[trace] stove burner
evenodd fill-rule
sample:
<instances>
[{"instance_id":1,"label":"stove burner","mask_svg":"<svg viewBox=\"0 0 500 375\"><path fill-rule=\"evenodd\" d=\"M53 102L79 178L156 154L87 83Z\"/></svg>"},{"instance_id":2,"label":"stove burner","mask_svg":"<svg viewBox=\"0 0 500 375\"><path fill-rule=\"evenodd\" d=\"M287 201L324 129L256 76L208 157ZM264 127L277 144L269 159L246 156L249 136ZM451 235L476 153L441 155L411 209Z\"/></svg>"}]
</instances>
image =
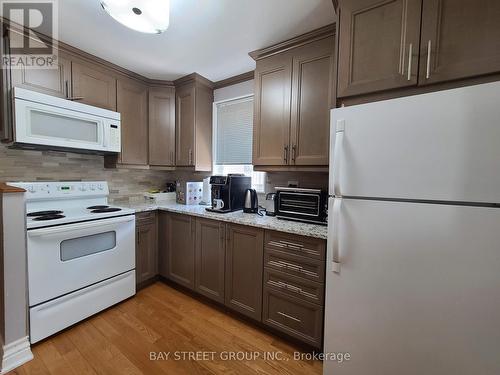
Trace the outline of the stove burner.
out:
<instances>
[{"instance_id":1,"label":"stove burner","mask_svg":"<svg viewBox=\"0 0 500 375\"><path fill-rule=\"evenodd\" d=\"M100 210L109 208L109 206L105 205L97 205L95 206L87 207L88 210Z\"/></svg>"},{"instance_id":2,"label":"stove burner","mask_svg":"<svg viewBox=\"0 0 500 375\"><path fill-rule=\"evenodd\" d=\"M109 208L98 209L92 210L91 213L107 213L121 211L121 209L120 208L116 208L108 207Z\"/></svg>"},{"instance_id":3,"label":"stove burner","mask_svg":"<svg viewBox=\"0 0 500 375\"><path fill-rule=\"evenodd\" d=\"M49 211L44 211L32 212L27 214L28 217L35 217L51 215L58 215L63 213L63 211L53 210L47 210Z\"/></svg>"},{"instance_id":4,"label":"stove burner","mask_svg":"<svg viewBox=\"0 0 500 375\"><path fill-rule=\"evenodd\" d=\"M49 215L38 216L40 217L36 217L32 220L37 221L45 221L54 220L58 219L65 218L65 216L60 214L47 214Z\"/></svg>"}]
</instances>

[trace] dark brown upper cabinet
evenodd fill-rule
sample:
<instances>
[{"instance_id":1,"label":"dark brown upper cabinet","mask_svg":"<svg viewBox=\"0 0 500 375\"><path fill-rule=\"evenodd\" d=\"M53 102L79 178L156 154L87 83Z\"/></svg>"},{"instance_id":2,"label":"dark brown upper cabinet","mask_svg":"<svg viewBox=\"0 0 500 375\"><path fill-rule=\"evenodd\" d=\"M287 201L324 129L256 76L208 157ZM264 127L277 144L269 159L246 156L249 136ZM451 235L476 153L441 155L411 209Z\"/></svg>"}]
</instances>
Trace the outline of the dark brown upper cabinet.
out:
<instances>
[{"instance_id":1,"label":"dark brown upper cabinet","mask_svg":"<svg viewBox=\"0 0 500 375\"><path fill-rule=\"evenodd\" d=\"M71 95L71 62L70 57L58 50L56 52L58 57L54 64L56 68L39 69L27 68L23 66L10 70L11 80L12 87L20 87L56 97L67 98ZM25 37L18 31L11 28L6 32L3 47L7 49L11 40ZM30 38L30 45L37 47L42 47L43 43L37 38Z\"/></svg>"},{"instance_id":2,"label":"dark brown upper cabinet","mask_svg":"<svg viewBox=\"0 0 500 375\"><path fill-rule=\"evenodd\" d=\"M500 0L424 0L422 16L422 37L420 53L420 63L419 84L427 84L498 72L500 68Z\"/></svg>"},{"instance_id":3,"label":"dark brown upper cabinet","mask_svg":"<svg viewBox=\"0 0 500 375\"><path fill-rule=\"evenodd\" d=\"M137 81L130 79L123 78L118 81L117 88L117 110L121 115L121 134L122 150L119 160L121 164L138 165L148 165L148 87Z\"/></svg>"},{"instance_id":4,"label":"dark brown upper cabinet","mask_svg":"<svg viewBox=\"0 0 500 375\"><path fill-rule=\"evenodd\" d=\"M449 82L445 85L435 85L436 89L451 88L467 84L475 84L488 81L488 76L474 81L466 79L500 72L500 2L495 0L485 0L480 2L473 0L340 0L338 79L337 97L344 98L351 104L367 101L395 97L432 91L432 87L422 87L432 84ZM369 94L388 90L406 88L413 85L413 90L393 90L393 94L387 92L363 98L362 94Z\"/></svg>"},{"instance_id":5,"label":"dark brown upper cabinet","mask_svg":"<svg viewBox=\"0 0 500 375\"><path fill-rule=\"evenodd\" d=\"M12 69L11 73L12 81L12 85L15 87L20 87L57 97L64 98L69 98L71 93L71 61L63 54L59 52L58 58L56 62L56 69L28 69L24 68L16 69Z\"/></svg>"},{"instance_id":6,"label":"dark brown upper cabinet","mask_svg":"<svg viewBox=\"0 0 500 375\"><path fill-rule=\"evenodd\" d=\"M255 72L254 117L253 150L253 165L271 165L276 166L288 165L290 158L290 115L291 95L292 63L291 54L285 53L272 56L258 61Z\"/></svg>"},{"instance_id":7,"label":"dark brown upper cabinet","mask_svg":"<svg viewBox=\"0 0 500 375\"><path fill-rule=\"evenodd\" d=\"M418 80L418 59L420 44L420 27L422 0L342 0L340 4L338 86L338 98L390 89L417 85Z\"/></svg>"},{"instance_id":8,"label":"dark brown upper cabinet","mask_svg":"<svg viewBox=\"0 0 500 375\"><path fill-rule=\"evenodd\" d=\"M196 242L195 265L195 290L201 294L220 303L224 303L225 279L225 224L218 221L196 218Z\"/></svg>"},{"instance_id":9,"label":"dark brown upper cabinet","mask_svg":"<svg viewBox=\"0 0 500 375\"><path fill-rule=\"evenodd\" d=\"M227 224L227 230L226 264L225 273L225 305L243 314L256 320L261 320L262 310L262 289L263 267L263 249L264 233L263 229L233 224Z\"/></svg>"},{"instance_id":10,"label":"dark brown upper cabinet","mask_svg":"<svg viewBox=\"0 0 500 375\"><path fill-rule=\"evenodd\" d=\"M253 163L260 170L276 168L282 170L305 167L327 167L329 160L329 116L332 99L332 84L334 61L334 25L329 25L312 32L268 48L250 53L256 60L254 106Z\"/></svg>"},{"instance_id":11,"label":"dark brown upper cabinet","mask_svg":"<svg viewBox=\"0 0 500 375\"><path fill-rule=\"evenodd\" d=\"M318 165L329 165L329 141L330 107L331 103L330 94L330 77L333 60L333 52L332 47L334 39L330 37L306 45L293 51L292 97L291 118L290 164L311 166Z\"/></svg>"},{"instance_id":12,"label":"dark brown upper cabinet","mask_svg":"<svg viewBox=\"0 0 500 375\"><path fill-rule=\"evenodd\" d=\"M114 111L117 111L117 80L109 71L87 63L78 61L72 61L72 98L82 103Z\"/></svg>"},{"instance_id":13,"label":"dark brown upper cabinet","mask_svg":"<svg viewBox=\"0 0 500 375\"><path fill-rule=\"evenodd\" d=\"M175 166L175 89L172 87L164 88L153 88L149 90L149 164L153 166Z\"/></svg>"},{"instance_id":14,"label":"dark brown upper cabinet","mask_svg":"<svg viewBox=\"0 0 500 375\"><path fill-rule=\"evenodd\" d=\"M175 81L176 99L176 167L187 167L196 171L211 171L212 167L212 117L213 95L213 83L198 74L194 73Z\"/></svg>"},{"instance_id":15,"label":"dark brown upper cabinet","mask_svg":"<svg viewBox=\"0 0 500 375\"><path fill-rule=\"evenodd\" d=\"M194 164L195 123L195 89L194 85L185 85L176 89L176 166L193 166Z\"/></svg>"}]
</instances>

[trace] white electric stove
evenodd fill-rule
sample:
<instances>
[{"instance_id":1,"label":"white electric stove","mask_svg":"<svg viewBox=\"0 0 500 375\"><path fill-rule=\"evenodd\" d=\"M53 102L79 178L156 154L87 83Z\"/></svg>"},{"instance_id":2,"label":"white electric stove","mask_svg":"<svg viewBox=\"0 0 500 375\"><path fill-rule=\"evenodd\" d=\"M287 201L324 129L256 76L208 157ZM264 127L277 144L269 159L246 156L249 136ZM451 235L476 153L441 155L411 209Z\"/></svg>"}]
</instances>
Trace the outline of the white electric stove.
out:
<instances>
[{"instance_id":1,"label":"white electric stove","mask_svg":"<svg viewBox=\"0 0 500 375\"><path fill-rule=\"evenodd\" d=\"M26 183L8 183L26 189L28 273L30 328L30 341L34 343L135 294L135 214L133 210L108 205L109 188L106 182L30 182Z\"/></svg>"}]
</instances>

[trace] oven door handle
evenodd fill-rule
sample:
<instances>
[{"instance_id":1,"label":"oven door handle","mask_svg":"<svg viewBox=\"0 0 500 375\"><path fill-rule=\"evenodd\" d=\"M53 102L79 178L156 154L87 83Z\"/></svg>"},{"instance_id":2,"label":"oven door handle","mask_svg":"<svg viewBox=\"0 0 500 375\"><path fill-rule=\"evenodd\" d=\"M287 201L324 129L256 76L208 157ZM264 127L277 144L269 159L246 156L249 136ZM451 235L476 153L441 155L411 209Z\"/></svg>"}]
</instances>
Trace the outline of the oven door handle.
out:
<instances>
[{"instance_id":1,"label":"oven door handle","mask_svg":"<svg viewBox=\"0 0 500 375\"><path fill-rule=\"evenodd\" d=\"M56 236L63 233L72 232L81 230L93 228L101 228L105 226L120 224L135 221L135 215L129 215L125 216L106 219L100 219L89 222L78 223L58 226L54 227L36 229L28 230L28 237L52 236Z\"/></svg>"}]
</instances>

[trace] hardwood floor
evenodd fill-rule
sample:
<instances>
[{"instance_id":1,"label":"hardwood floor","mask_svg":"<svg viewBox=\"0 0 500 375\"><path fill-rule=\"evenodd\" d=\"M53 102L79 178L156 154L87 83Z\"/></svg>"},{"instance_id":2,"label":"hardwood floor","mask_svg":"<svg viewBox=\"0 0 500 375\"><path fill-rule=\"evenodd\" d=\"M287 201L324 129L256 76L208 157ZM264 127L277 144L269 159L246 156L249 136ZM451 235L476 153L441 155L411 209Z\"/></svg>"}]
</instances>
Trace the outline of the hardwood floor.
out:
<instances>
[{"instance_id":1,"label":"hardwood floor","mask_svg":"<svg viewBox=\"0 0 500 375\"><path fill-rule=\"evenodd\" d=\"M34 359L11 373L20 375L31 374L77 375L84 374L293 374L322 374L322 363L318 361L301 361L292 359L296 348L276 337L223 313L214 307L202 303L162 283L158 282L138 292L135 297L126 301L33 346ZM231 359L223 360L234 352L239 352L248 357L238 360ZM205 352L205 358L189 358L189 353ZM263 358L264 353L271 353L281 360ZM155 353L157 360L150 360L150 351ZM259 353L258 358L250 357L253 352ZM164 358L170 352L168 360Z\"/></svg>"}]
</instances>

